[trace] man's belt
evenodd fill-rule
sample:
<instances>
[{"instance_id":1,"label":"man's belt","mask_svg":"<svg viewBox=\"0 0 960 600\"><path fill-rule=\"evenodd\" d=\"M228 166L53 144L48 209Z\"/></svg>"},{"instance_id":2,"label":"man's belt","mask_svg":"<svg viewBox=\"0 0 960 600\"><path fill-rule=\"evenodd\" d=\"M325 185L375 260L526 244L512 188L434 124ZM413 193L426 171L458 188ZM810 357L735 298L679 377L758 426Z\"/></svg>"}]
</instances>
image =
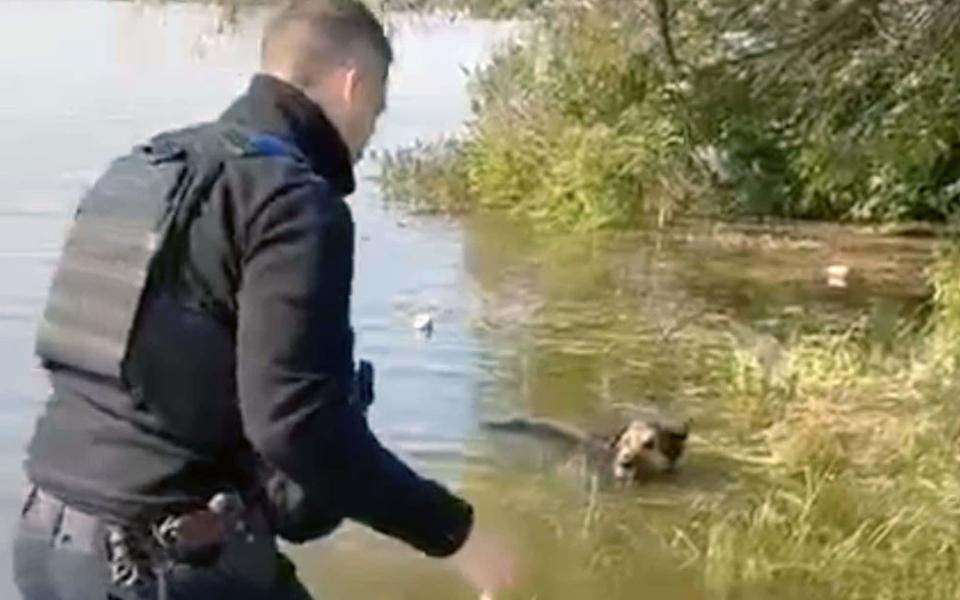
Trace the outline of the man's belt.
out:
<instances>
[{"instance_id":1,"label":"man's belt","mask_svg":"<svg viewBox=\"0 0 960 600\"><path fill-rule=\"evenodd\" d=\"M95 554L106 545L107 557L111 567L112 584L123 587L139 587L153 583L156 569L168 564L210 565L218 560L229 537L238 533L246 536L252 543L254 534L248 529L247 518L250 513L241 496L235 493L219 493L212 498L206 507L179 515L171 515L158 522L141 526L112 524L99 517L74 509L36 486L31 486L22 510L22 520L31 528L58 540L67 541L79 551Z\"/></svg>"}]
</instances>

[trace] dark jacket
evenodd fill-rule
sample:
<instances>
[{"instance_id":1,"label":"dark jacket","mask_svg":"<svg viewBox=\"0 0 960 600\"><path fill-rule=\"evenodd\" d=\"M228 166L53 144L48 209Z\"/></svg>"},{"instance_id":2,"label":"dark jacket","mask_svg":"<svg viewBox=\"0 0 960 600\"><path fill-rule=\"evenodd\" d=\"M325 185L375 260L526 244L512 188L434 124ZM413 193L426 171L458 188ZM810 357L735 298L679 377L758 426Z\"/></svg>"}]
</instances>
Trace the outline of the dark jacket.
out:
<instances>
[{"instance_id":1,"label":"dark jacket","mask_svg":"<svg viewBox=\"0 0 960 600\"><path fill-rule=\"evenodd\" d=\"M229 160L181 238L155 291L148 294L129 355L126 383L48 364L54 394L30 445L27 469L30 479L78 508L127 522L202 502L219 488L254 485L253 472L258 461L292 481L334 520L350 517L433 555L449 555L461 545L472 525L472 508L439 485L418 476L376 441L361 412L347 402L353 371L353 334L349 318L355 229L345 200L355 186L348 149L319 108L294 88L267 76L255 77L248 92L221 117L221 122L283 138L307 158L306 163L267 156L241 157Z\"/></svg>"}]
</instances>

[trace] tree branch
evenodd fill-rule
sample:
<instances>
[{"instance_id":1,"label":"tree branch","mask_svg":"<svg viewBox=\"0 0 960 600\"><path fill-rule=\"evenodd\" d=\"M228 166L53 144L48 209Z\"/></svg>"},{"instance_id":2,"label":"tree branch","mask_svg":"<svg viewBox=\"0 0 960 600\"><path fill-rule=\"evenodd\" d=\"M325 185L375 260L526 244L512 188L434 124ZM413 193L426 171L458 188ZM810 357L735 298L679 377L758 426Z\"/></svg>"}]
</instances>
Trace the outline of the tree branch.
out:
<instances>
[{"instance_id":1,"label":"tree branch","mask_svg":"<svg viewBox=\"0 0 960 600\"><path fill-rule=\"evenodd\" d=\"M672 69L677 70L680 66L680 62L677 56L673 40L670 21L671 15L669 0L650 0L653 6L654 12L656 16L658 30L668 63Z\"/></svg>"}]
</instances>

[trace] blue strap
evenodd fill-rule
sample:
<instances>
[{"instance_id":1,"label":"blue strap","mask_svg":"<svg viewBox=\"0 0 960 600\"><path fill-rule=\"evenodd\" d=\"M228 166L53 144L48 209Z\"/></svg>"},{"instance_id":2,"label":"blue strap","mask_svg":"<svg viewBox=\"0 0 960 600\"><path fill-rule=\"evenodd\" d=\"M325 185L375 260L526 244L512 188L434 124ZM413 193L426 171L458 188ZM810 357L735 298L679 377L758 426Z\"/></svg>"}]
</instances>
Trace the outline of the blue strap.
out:
<instances>
[{"instance_id":1,"label":"blue strap","mask_svg":"<svg viewBox=\"0 0 960 600\"><path fill-rule=\"evenodd\" d=\"M255 150L258 155L267 156L284 156L299 159L303 159L303 153L291 143L284 139L277 136L265 133L257 133L249 136L248 141Z\"/></svg>"}]
</instances>

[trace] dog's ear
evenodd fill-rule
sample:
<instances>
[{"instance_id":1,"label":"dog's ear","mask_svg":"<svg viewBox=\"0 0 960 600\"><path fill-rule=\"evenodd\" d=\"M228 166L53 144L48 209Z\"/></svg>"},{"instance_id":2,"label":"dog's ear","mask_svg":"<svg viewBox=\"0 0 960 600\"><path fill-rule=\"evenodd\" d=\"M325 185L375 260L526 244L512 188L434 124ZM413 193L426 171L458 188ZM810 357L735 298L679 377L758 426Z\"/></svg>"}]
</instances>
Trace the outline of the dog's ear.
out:
<instances>
[{"instance_id":1,"label":"dog's ear","mask_svg":"<svg viewBox=\"0 0 960 600\"><path fill-rule=\"evenodd\" d=\"M689 434L691 423L690 419L683 420L685 421L666 424L657 424L657 430L663 433L674 439L682 441L686 440Z\"/></svg>"},{"instance_id":2,"label":"dog's ear","mask_svg":"<svg viewBox=\"0 0 960 600\"><path fill-rule=\"evenodd\" d=\"M615 434L608 436L607 441L609 448L616 448L622 438L625 434L629 428L629 425L625 425L620 428Z\"/></svg>"},{"instance_id":3,"label":"dog's ear","mask_svg":"<svg viewBox=\"0 0 960 600\"><path fill-rule=\"evenodd\" d=\"M679 440L685 440L689 437L690 424L690 420L688 419L683 421L677 429L671 432L674 437Z\"/></svg>"}]
</instances>

